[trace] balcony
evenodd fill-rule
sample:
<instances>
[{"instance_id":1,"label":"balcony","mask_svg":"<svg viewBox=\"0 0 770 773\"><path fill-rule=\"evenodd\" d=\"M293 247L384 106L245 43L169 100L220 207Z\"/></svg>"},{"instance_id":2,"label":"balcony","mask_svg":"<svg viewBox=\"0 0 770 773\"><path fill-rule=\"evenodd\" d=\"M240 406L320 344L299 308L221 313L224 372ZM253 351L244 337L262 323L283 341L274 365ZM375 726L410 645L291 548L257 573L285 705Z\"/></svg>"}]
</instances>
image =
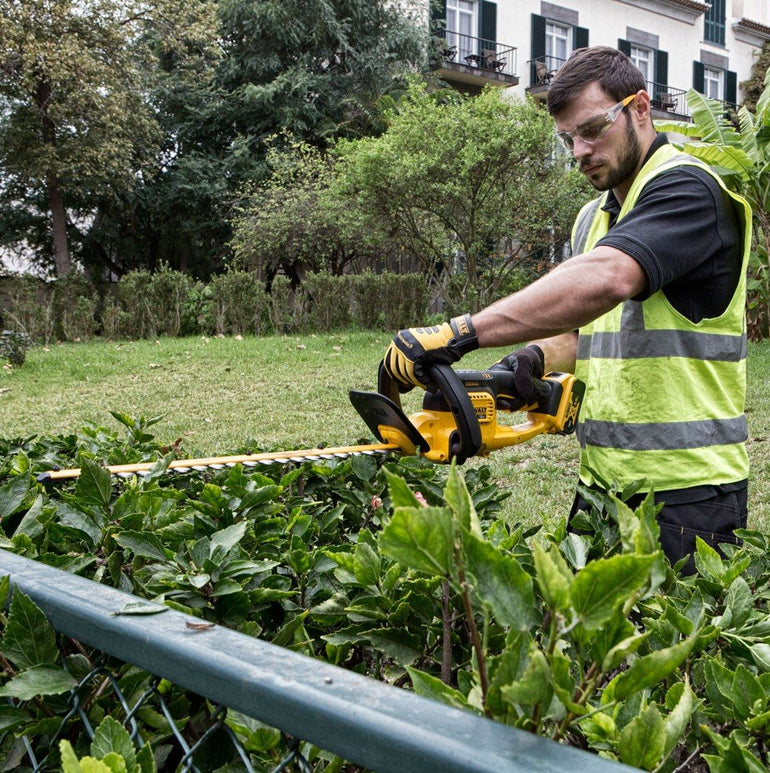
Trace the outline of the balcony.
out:
<instances>
[{"instance_id":1,"label":"balcony","mask_svg":"<svg viewBox=\"0 0 770 773\"><path fill-rule=\"evenodd\" d=\"M677 121L688 121L690 117L689 109L685 100L686 90L654 82L646 81L646 90L650 94L652 118L657 119L665 119ZM544 102L547 98L551 81L565 61L554 57L546 56L527 61L530 68L530 85L526 91L537 101Z\"/></svg>"},{"instance_id":2,"label":"balcony","mask_svg":"<svg viewBox=\"0 0 770 773\"><path fill-rule=\"evenodd\" d=\"M490 85L503 88L518 85L519 77L515 74L517 65L516 57L517 49L512 46L447 30L437 30L433 36L434 53L433 68L443 79L461 87L470 92L478 92L483 86Z\"/></svg>"}]
</instances>

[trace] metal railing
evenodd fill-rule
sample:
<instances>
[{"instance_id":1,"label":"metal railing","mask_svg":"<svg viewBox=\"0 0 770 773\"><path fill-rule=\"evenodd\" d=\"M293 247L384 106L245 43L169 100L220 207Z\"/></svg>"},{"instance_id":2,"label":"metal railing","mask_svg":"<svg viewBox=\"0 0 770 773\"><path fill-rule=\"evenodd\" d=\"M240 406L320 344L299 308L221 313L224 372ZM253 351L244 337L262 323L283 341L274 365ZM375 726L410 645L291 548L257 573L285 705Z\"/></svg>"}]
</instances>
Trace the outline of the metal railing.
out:
<instances>
[{"instance_id":1,"label":"metal railing","mask_svg":"<svg viewBox=\"0 0 770 773\"><path fill-rule=\"evenodd\" d=\"M646 81L646 89L651 99L651 108L670 113L679 118L691 118L690 111L686 101L687 90L651 81ZM527 61L530 68L530 87L541 91L547 89L551 81L566 60L550 56L542 56ZM737 105L723 100L716 100L724 106L725 116L729 116L737 110Z\"/></svg>"},{"instance_id":2,"label":"metal railing","mask_svg":"<svg viewBox=\"0 0 770 773\"><path fill-rule=\"evenodd\" d=\"M9 575L12 589L18 588L37 604L55 630L224 707L228 707L370 770L397 773L440 771L444 773L518 773L587 770L603 773L632 770L625 766L428 699L407 691L219 626L200 628L200 619L169 608L153 616L115 614L131 603L142 603L140 598L0 549L0 575ZM304 757L295 760L304 769ZM194 750L187 748L185 754L189 758Z\"/></svg>"},{"instance_id":3,"label":"metal railing","mask_svg":"<svg viewBox=\"0 0 770 773\"><path fill-rule=\"evenodd\" d=\"M652 108L679 115L689 115L689 111L685 98L686 90L682 89L674 88L665 84L647 81L646 84L646 89L650 96Z\"/></svg>"},{"instance_id":4,"label":"metal railing","mask_svg":"<svg viewBox=\"0 0 770 773\"><path fill-rule=\"evenodd\" d=\"M515 76L517 67L517 48L496 41L475 37L450 30L443 29L435 31L433 40L440 63L449 65L456 64L468 67L477 68L480 74L487 72Z\"/></svg>"}]
</instances>

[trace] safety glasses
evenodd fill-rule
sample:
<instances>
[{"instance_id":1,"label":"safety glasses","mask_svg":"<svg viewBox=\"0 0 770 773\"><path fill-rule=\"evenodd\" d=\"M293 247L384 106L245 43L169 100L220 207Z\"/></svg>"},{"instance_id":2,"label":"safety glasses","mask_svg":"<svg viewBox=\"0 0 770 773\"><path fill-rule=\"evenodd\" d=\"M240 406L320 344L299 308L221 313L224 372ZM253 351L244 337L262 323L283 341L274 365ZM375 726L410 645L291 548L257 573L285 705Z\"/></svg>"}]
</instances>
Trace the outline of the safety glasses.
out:
<instances>
[{"instance_id":1,"label":"safety glasses","mask_svg":"<svg viewBox=\"0 0 770 773\"><path fill-rule=\"evenodd\" d=\"M611 107L603 114L590 118L570 132L556 132L558 138L567 151L572 151L574 147L574 138L577 137L585 143L592 144L599 140L609 129L617 119L621 112L630 102L636 98L637 94L632 94Z\"/></svg>"}]
</instances>

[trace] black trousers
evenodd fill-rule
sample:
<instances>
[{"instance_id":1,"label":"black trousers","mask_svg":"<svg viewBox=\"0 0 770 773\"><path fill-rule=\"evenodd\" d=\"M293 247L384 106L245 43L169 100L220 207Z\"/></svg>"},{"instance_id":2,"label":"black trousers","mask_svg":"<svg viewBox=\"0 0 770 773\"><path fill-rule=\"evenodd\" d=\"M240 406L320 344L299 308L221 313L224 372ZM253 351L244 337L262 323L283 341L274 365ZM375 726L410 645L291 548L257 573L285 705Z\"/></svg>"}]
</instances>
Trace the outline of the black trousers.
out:
<instances>
[{"instance_id":1,"label":"black trousers","mask_svg":"<svg viewBox=\"0 0 770 773\"><path fill-rule=\"evenodd\" d=\"M747 528L747 484L744 482L722 486L708 486L695 489L655 493L655 501L664 505L657 517L660 528L660 540L662 549L672 565L685 556L690 557L682 570L682 574L693 574L695 570L693 555L696 547L696 537L699 537L721 553L719 543L740 544L734 533L736 529ZM577 493L570 512L569 521L579 510L590 511L590 505ZM627 504L634 509L643 501L645 495L637 495L628 499Z\"/></svg>"}]
</instances>

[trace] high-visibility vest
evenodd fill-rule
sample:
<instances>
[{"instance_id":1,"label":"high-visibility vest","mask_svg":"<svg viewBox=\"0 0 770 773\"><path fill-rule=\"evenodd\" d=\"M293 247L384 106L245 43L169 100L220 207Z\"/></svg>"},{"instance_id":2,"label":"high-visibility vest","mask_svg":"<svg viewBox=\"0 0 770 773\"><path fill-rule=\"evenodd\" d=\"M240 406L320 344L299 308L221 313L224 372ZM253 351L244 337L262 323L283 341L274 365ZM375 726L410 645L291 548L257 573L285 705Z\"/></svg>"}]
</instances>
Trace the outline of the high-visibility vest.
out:
<instances>
[{"instance_id":1,"label":"high-visibility vest","mask_svg":"<svg viewBox=\"0 0 770 773\"><path fill-rule=\"evenodd\" d=\"M745 444L748 433L744 409L746 385L746 336L745 313L746 271L751 241L751 208L743 198L728 191L720 179L706 165L666 144L654 153L632 184L617 219L623 218L633 207L645 185L658 173L680 165L697 165L709 172L735 202L743 230L744 245L740 280L725 313L693 323L674 308L661 289L644 301L627 300L579 331L576 376L587 383L577 432L581 448L580 479L587 484L626 484L645 479L645 490L663 491L741 481L748 477L748 459ZM602 210L607 193L583 207L573 227L573 254L590 251L609 229L609 213Z\"/></svg>"}]
</instances>

